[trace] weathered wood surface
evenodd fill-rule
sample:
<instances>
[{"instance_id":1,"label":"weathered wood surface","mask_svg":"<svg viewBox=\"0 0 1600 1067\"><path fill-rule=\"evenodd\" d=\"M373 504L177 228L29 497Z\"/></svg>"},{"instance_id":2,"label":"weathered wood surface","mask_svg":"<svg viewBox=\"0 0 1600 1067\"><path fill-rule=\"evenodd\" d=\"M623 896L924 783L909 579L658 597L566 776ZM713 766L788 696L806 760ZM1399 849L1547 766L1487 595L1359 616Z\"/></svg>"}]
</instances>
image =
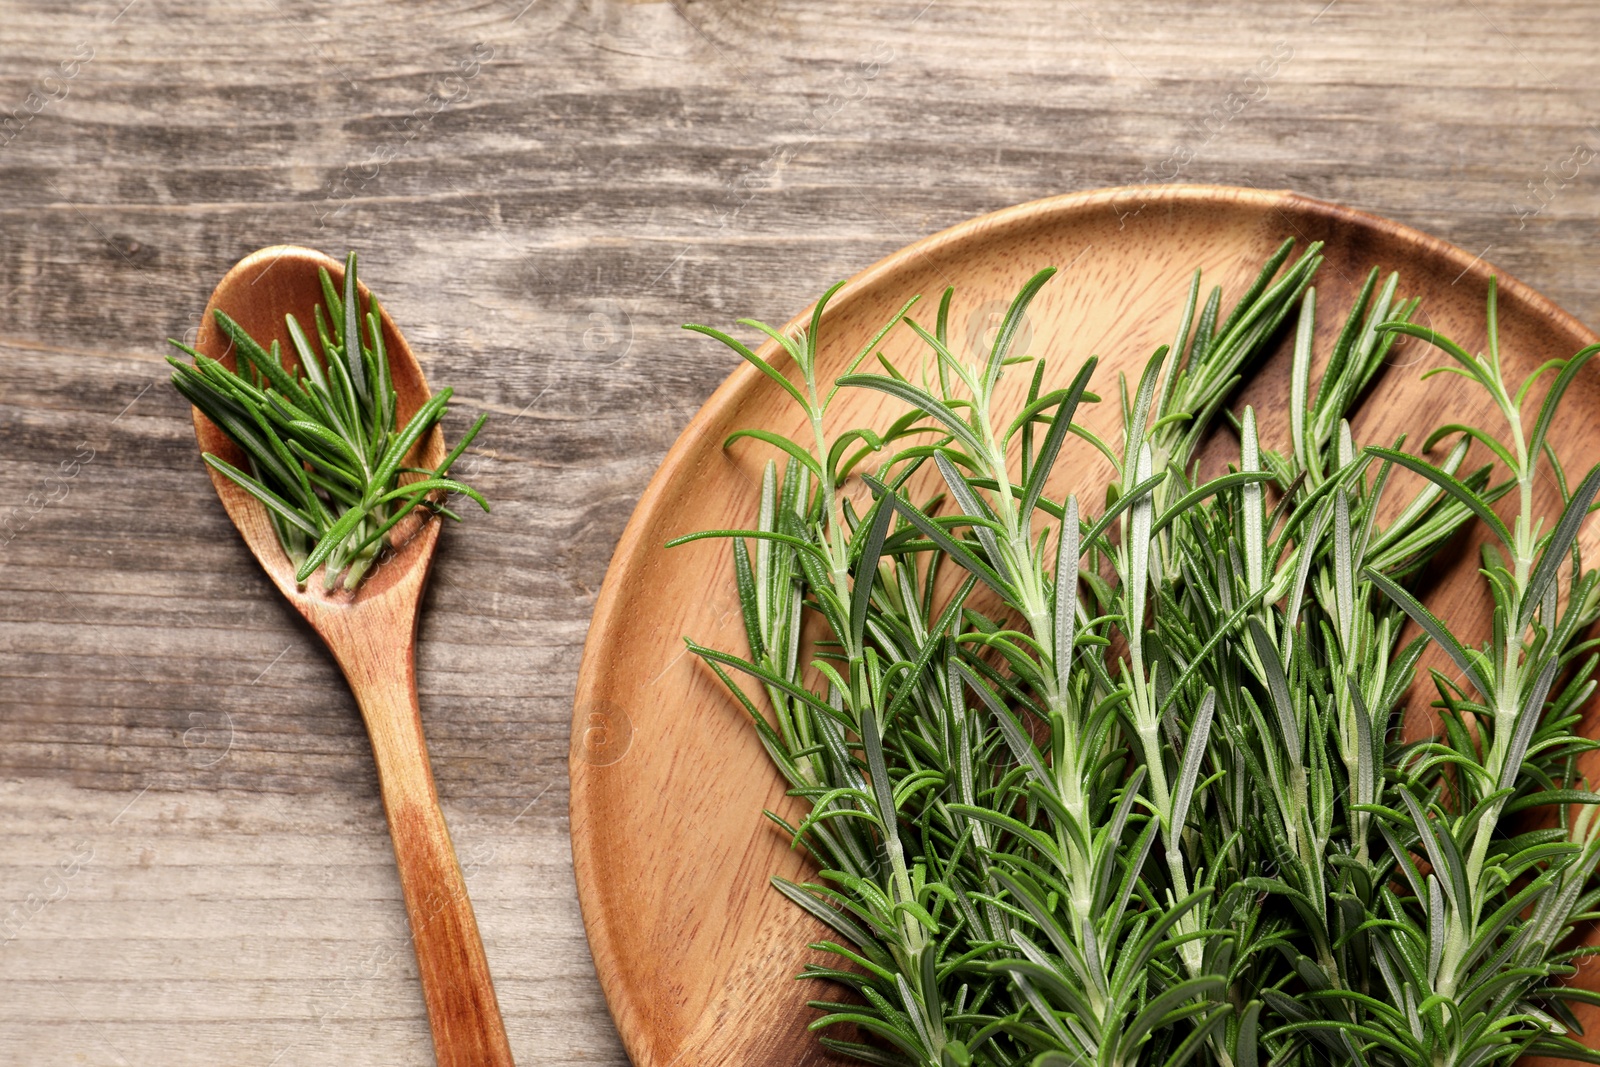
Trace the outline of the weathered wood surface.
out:
<instances>
[{"instance_id":1,"label":"weathered wood surface","mask_svg":"<svg viewBox=\"0 0 1600 1067\"><path fill-rule=\"evenodd\" d=\"M1229 4L937 0L870 4L716 0L634 3L508 0L477 5L113 0L68 6L0 2L0 929L0 1057L10 1064L429 1063L429 1038L366 736L336 667L257 570L201 471L185 406L164 384L162 338L192 331L214 282L250 249L282 242L362 252L364 270L436 382L457 387L452 433L482 409L494 414L468 471L498 507L445 534L420 634L419 685L438 784L470 885L513 1046L522 1062L626 1063L594 979L570 878L565 771L573 685L592 603L614 543L656 463L732 362L679 322L788 317L830 282L921 236L974 214L1048 194L1153 179L1286 187L1392 216L1478 252L1593 323L1600 320L1600 268L1592 254L1600 190L1591 59L1600 8L1481 0L1403 7L1350 0Z\"/></svg>"}]
</instances>

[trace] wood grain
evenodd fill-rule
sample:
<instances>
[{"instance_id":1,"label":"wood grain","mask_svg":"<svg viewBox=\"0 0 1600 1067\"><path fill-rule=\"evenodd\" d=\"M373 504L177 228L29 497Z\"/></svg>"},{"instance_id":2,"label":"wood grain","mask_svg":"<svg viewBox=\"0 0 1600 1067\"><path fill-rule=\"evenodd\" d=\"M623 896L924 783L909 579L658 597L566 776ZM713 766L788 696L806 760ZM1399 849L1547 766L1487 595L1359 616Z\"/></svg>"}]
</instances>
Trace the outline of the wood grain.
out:
<instances>
[{"instance_id":1,"label":"wood grain","mask_svg":"<svg viewBox=\"0 0 1600 1067\"><path fill-rule=\"evenodd\" d=\"M397 318L431 381L458 389L446 436L492 413L469 472L497 509L444 532L419 635L417 679L438 788L475 905L513 1049L524 1062L626 1063L589 961L569 869L566 765L576 672L597 589L631 510L672 441L735 363L680 323L789 318L828 285L918 238L978 214L1056 193L1166 178L1186 148L1176 179L1291 189L1407 221L1521 277L1588 322L1600 321L1600 171L1573 158L1577 145L1595 146L1591 43L1600 32L1600 10L1574 2L1158 2L737 0L376 3L0 0L0 806L0 1025L0 1048L17 1064L419 1064L432 1055L369 745L336 665L265 580L228 525L196 457L186 405L164 385L163 339L193 330L214 281L249 250L280 242L362 254L363 275ZM1294 52L1269 80L1245 82L1281 41ZM1215 110L1261 86L1266 91L1223 122Z\"/></svg>"}]
</instances>

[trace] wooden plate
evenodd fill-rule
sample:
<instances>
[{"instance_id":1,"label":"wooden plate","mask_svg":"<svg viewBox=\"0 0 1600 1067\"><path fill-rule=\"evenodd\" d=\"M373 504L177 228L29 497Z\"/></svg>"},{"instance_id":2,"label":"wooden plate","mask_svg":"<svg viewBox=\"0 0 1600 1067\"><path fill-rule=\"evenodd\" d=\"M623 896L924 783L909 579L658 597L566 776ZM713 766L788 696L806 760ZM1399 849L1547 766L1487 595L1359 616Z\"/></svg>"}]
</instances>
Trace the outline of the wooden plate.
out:
<instances>
[{"instance_id":1,"label":"wooden plate","mask_svg":"<svg viewBox=\"0 0 1600 1067\"><path fill-rule=\"evenodd\" d=\"M666 551L666 540L695 530L753 525L760 469L775 450L747 439L724 451L723 440L737 428L762 427L800 438L804 426L789 398L751 367L742 365L715 393L679 438L650 484L619 543L594 614L576 693L571 758L571 833L580 900L598 974L628 1052L638 1067L784 1067L833 1063L804 1028L815 1014L804 1002L819 992L792 981L823 929L768 887L769 875L804 876L805 864L761 813L788 806L781 783L738 706L683 644L683 637L745 653L727 542L701 542ZM1112 398L1119 370L1134 378L1154 348L1172 339L1190 273L1197 267L1231 299L1284 237L1327 242L1319 277L1319 351L1325 351L1370 266L1401 272L1401 293L1423 297L1420 319L1475 350L1484 343L1484 299L1491 266L1457 248L1394 222L1287 192L1175 186L1092 192L1030 203L967 222L899 251L854 277L827 309L822 335L821 374L833 374L908 297L955 286L951 333L973 344L987 343L999 313L1025 280L1044 265L1062 267L1030 309L1025 350L1049 358L1047 389L1063 384L1086 356L1101 355L1095 389ZM1385 444L1408 432L1413 446L1442 421L1492 418L1483 399L1453 375L1419 383L1420 371L1444 357L1414 340L1397 348L1353 427L1358 441ZM1501 341L1509 379L1518 380L1541 361L1571 354L1597 337L1538 293L1500 276ZM1576 384L1551 435L1570 472L1600 459L1600 436L1579 412L1593 411L1600 383L1592 373ZM1256 404L1265 442L1282 444L1289 359L1282 350L1246 385L1238 402ZM1428 596L1446 618L1481 617L1486 602L1466 551ZM1061 461L1052 496L1071 488L1096 500L1110 467L1084 446ZM901 407L874 391L846 390L837 403L837 425L884 425ZM1110 399L1080 417L1108 436L1118 415ZM884 345L892 359L915 350L908 329Z\"/></svg>"}]
</instances>

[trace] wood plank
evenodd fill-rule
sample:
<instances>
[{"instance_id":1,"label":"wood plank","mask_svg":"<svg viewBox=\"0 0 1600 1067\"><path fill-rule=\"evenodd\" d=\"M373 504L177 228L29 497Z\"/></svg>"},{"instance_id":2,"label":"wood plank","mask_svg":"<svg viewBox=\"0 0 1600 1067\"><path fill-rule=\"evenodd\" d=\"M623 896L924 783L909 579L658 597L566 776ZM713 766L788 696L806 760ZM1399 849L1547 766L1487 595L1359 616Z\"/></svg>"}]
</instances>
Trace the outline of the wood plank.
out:
<instances>
[{"instance_id":1,"label":"wood plank","mask_svg":"<svg viewBox=\"0 0 1600 1067\"><path fill-rule=\"evenodd\" d=\"M250 249L283 241L362 253L364 271L436 382L457 387L452 433L483 409L493 416L468 471L497 509L445 534L423 625L418 676L438 782L460 851L499 845L494 863L469 876L515 1050L527 1061L625 1063L599 996L570 885L565 764L577 661L610 552L656 463L733 362L679 323L786 318L834 280L919 237L978 213L1049 194L1170 176L1183 180L1289 188L1392 216L1478 252L1590 321L1600 321L1600 266L1589 252L1600 211L1600 176L1574 150L1600 147L1589 71L1600 11L1583 3L1476 0L1397 8L1367 0L1187 5L1170 0L781 2L777 0L519 0L421 4L85 0L71 6L0 0L0 703L0 918L26 901L81 839L96 856L0 953L0 1040L18 1062L261 1063L426 1063L427 1028L406 953L385 964L341 1013L315 1016L403 918L364 733L335 667L261 577L221 511L198 462L184 404L164 385L163 338L191 331L217 278Z\"/></svg>"}]
</instances>

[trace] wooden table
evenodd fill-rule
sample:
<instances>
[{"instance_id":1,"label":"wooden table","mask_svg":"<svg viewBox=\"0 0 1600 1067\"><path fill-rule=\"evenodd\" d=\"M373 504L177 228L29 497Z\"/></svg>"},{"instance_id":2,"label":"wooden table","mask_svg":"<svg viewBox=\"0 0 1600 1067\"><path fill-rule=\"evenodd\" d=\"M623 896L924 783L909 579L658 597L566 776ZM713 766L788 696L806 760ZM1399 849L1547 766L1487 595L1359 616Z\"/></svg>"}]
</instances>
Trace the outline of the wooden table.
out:
<instances>
[{"instance_id":1,"label":"wooden table","mask_svg":"<svg viewBox=\"0 0 1600 1067\"><path fill-rule=\"evenodd\" d=\"M827 285L915 238L990 209L1062 191L1166 179L1288 188L1387 214L1455 242L1535 285L1587 321L1600 321L1600 138L1591 65L1600 7L1484 0L1402 7L1357 0L1235 4L1209 12L1182 2L911 0L907 3L557 0L435 4L85 0L70 7L0 2L0 858L0 1059L9 1064L361 1065L430 1063L428 1034L365 734L333 663L266 583L227 521L198 462L186 406L166 385L164 337L191 334L213 283L248 250L279 242L361 252L362 267L437 383L456 386L451 433L484 409L492 418L465 472L497 505L446 533L422 632L419 685L440 788L474 898L514 1048L523 1063L626 1063L595 981L570 877L566 772L571 696L588 617L613 546L656 462L732 363L723 349L677 325L790 316Z\"/></svg>"}]
</instances>

